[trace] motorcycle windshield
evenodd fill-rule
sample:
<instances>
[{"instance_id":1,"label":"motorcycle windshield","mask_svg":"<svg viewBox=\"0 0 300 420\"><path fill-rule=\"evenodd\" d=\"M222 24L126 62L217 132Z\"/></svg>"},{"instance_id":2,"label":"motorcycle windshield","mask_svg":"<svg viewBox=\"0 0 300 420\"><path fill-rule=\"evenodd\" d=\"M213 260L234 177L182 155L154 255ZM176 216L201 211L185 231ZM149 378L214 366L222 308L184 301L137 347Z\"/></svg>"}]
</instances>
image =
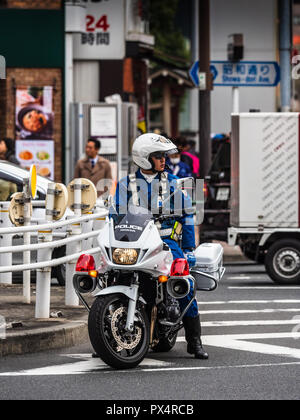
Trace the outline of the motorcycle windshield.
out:
<instances>
[{"instance_id":1,"label":"motorcycle windshield","mask_svg":"<svg viewBox=\"0 0 300 420\"><path fill-rule=\"evenodd\" d=\"M115 240L123 242L135 242L139 240L146 227L153 217L151 213L147 209L140 207L130 206L128 212L125 216L123 215L114 218L114 224Z\"/></svg>"}]
</instances>

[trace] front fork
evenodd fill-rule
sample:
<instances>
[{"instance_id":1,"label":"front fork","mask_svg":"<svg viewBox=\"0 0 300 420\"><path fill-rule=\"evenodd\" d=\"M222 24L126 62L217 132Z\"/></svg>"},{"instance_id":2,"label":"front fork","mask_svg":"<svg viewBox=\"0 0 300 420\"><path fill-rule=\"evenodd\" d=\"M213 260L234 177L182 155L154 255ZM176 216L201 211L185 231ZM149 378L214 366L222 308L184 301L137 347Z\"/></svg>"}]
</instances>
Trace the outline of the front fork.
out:
<instances>
[{"instance_id":1,"label":"front fork","mask_svg":"<svg viewBox=\"0 0 300 420\"><path fill-rule=\"evenodd\" d=\"M132 332L134 328L135 315L138 298L139 283L138 280L138 275L136 272L134 281L131 287L133 294L132 298L129 299L128 310L127 318L126 323L125 330L129 332Z\"/></svg>"},{"instance_id":2,"label":"front fork","mask_svg":"<svg viewBox=\"0 0 300 420\"><path fill-rule=\"evenodd\" d=\"M132 332L134 328L134 324L136 308L138 299L138 295L139 285L135 284L131 286L131 289L133 289L133 298L129 298L128 311L126 323L126 328L125 326L126 331Z\"/></svg>"}]
</instances>

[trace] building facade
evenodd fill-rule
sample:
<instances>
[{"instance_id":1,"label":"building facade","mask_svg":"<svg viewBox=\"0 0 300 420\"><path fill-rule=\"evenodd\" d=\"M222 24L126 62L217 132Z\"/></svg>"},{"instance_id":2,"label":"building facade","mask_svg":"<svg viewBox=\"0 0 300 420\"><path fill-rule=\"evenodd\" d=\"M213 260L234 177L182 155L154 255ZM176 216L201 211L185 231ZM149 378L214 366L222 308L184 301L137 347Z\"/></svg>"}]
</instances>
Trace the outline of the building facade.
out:
<instances>
[{"instance_id":1,"label":"building facade","mask_svg":"<svg viewBox=\"0 0 300 420\"><path fill-rule=\"evenodd\" d=\"M5 56L7 68L7 79L0 82L0 137L10 137L16 140L16 154L22 165L28 167L33 163L37 164L40 174L50 176L57 181L65 181L66 143L66 128L69 123L66 113L66 57L69 52L65 34L65 2L61 0L0 0L0 55ZM148 59L154 47L154 39L148 33L148 0L108 0L104 1L81 0L86 9L85 31L73 35L73 101L93 103L103 101L107 96L119 94L123 101L135 102L139 106L141 125L145 130L148 113L148 91L147 87L148 73ZM44 157L40 163L37 156Z\"/></svg>"}]
</instances>

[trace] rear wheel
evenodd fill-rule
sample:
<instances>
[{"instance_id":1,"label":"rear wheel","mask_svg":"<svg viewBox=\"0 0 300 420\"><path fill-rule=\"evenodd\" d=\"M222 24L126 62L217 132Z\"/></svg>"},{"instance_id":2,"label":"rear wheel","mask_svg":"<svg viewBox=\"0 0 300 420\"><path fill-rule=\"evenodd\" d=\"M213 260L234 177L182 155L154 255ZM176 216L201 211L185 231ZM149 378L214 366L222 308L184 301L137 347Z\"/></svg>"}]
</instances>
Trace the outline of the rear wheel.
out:
<instances>
[{"instance_id":1,"label":"rear wheel","mask_svg":"<svg viewBox=\"0 0 300 420\"><path fill-rule=\"evenodd\" d=\"M300 241L293 239L282 239L272 245L269 249L266 256L265 263L266 268L267 272L273 281L280 284L300 284Z\"/></svg>"},{"instance_id":2,"label":"rear wheel","mask_svg":"<svg viewBox=\"0 0 300 420\"><path fill-rule=\"evenodd\" d=\"M149 322L146 314L143 308L137 308L136 313L136 319L133 332L129 332L125 330L127 315L128 299L122 295L109 295L104 297L100 297L96 299L90 311L88 324L90 340L96 353L100 356L103 361L110 366L117 369L129 369L134 368L140 364L147 354L149 347Z\"/></svg>"}]
</instances>

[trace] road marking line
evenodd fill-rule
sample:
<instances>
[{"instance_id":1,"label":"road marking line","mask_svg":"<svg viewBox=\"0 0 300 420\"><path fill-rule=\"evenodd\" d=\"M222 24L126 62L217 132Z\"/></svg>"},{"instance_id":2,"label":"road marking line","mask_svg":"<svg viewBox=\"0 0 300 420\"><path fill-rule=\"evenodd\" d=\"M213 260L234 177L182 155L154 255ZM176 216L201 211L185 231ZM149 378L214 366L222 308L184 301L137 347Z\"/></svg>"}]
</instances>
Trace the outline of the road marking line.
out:
<instances>
[{"instance_id":1,"label":"road marking line","mask_svg":"<svg viewBox=\"0 0 300 420\"><path fill-rule=\"evenodd\" d=\"M300 303L300 300L296 300L288 299L286 300L250 300L222 301L214 301L204 302L206 301L199 302L199 300L198 299L199 306L204 307L202 306L211 305L219 305L238 304L236 305L243 304L293 304Z\"/></svg>"},{"instance_id":2,"label":"road marking line","mask_svg":"<svg viewBox=\"0 0 300 420\"><path fill-rule=\"evenodd\" d=\"M242 334L237 334L215 335L207 335L202 337L203 342L207 345L210 345L211 342L220 340L222 341L227 339L234 340L251 340L256 339L260 340L265 339L272 339L295 338L300 338L300 332L284 332L282 333L264 333ZM185 342L185 337L181 336L177 338L177 342ZM300 351L300 349L292 349L295 350Z\"/></svg>"},{"instance_id":3,"label":"road marking line","mask_svg":"<svg viewBox=\"0 0 300 420\"><path fill-rule=\"evenodd\" d=\"M63 364L44 367L27 370L23 370L14 372L8 372L0 373L0 377L6 376L7 377L30 376L50 376L73 375L80 375L85 374L96 373L105 369L112 369L107 365L100 359L93 359L91 355L81 354L83 355L78 354L76 355L62 355L65 357L69 356L75 358L84 359L88 359L83 361ZM171 363L153 359L144 359L140 366L155 366L159 367L171 365Z\"/></svg>"},{"instance_id":4,"label":"road marking line","mask_svg":"<svg viewBox=\"0 0 300 420\"><path fill-rule=\"evenodd\" d=\"M233 290L276 290L280 291L281 290L300 290L300 287L298 286L229 286L226 288Z\"/></svg>"},{"instance_id":5,"label":"road marking line","mask_svg":"<svg viewBox=\"0 0 300 420\"><path fill-rule=\"evenodd\" d=\"M300 308L291 308L289 309L274 309L254 310L226 310L204 311L200 311L201 315L216 314L259 314L280 313L284 313L288 312L293 313L300 312ZM300 319L298 322L300 323Z\"/></svg>"},{"instance_id":6,"label":"road marking line","mask_svg":"<svg viewBox=\"0 0 300 420\"><path fill-rule=\"evenodd\" d=\"M201 322L201 323L203 327L228 327L249 326L270 326L291 325L298 325L300 324L300 320L254 320L250 321L244 320L246 321L221 321Z\"/></svg>"},{"instance_id":7,"label":"road marking line","mask_svg":"<svg viewBox=\"0 0 300 420\"><path fill-rule=\"evenodd\" d=\"M284 357L289 357L293 358L300 359L300 349L260 343L245 341L243 340L260 340L264 339L287 338L300 338L300 333L266 333L264 334L247 334L237 335L209 336L203 337L203 341L206 345L213 346L220 348L224 348L234 350L244 351L252 353L266 354L275 356Z\"/></svg>"},{"instance_id":8,"label":"road marking line","mask_svg":"<svg viewBox=\"0 0 300 420\"><path fill-rule=\"evenodd\" d=\"M239 365L233 366L235 365L223 366L213 366L205 367L201 366L189 367L175 367L151 369L151 368L148 369L146 368L135 370L130 371L130 373L144 372L164 372L169 371L167 372L190 371L201 371L216 370L239 369L255 368L272 367L296 366L300 366L300 362L291 362L289 363L277 363L263 364L243 365ZM118 373L129 373L128 371L118 371ZM112 372L103 372L107 374Z\"/></svg>"},{"instance_id":9,"label":"road marking line","mask_svg":"<svg viewBox=\"0 0 300 420\"><path fill-rule=\"evenodd\" d=\"M268 344L245 341L246 340L284 339L289 338L300 339L300 332L290 332L288 333L274 333L252 334L239 334L217 335L211 335L202 337L203 343L208 346L248 352L253 353L265 354L283 357L288 357L300 359L300 349ZM178 337L177 342L185 342L185 337Z\"/></svg>"}]
</instances>

